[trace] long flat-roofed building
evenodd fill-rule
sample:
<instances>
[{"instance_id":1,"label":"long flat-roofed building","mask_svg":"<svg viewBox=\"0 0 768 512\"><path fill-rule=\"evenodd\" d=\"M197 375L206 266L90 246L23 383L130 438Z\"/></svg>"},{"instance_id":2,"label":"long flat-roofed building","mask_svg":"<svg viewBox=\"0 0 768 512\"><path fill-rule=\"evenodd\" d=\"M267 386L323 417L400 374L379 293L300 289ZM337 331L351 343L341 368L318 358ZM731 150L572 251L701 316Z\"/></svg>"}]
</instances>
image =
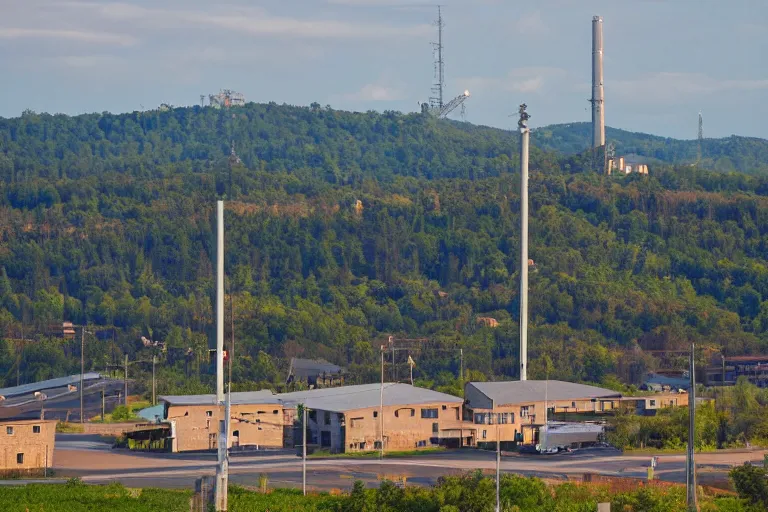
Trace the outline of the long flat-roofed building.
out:
<instances>
[{"instance_id":1,"label":"long flat-roofed building","mask_svg":"<svg viewBox=\"0 0 768 512\"><path fill-rule=\"evenodd\" d=\"M279 448L283 446L283 405L279 398L269 390L250 392L233 392L231 399L231 419L228 439L229 447ZM218 444L219 421L224 419L224 407L217 404L215 394L205 395L161 396L160 400L166 404L164 417L164 421L170 424L170 433L172 440L172 451L195 451L216 449Z\"/></svg>"},{"instance_id":2,"label":"long flat-roofed building","mask_svg":"<svg viewBox=\"0 0 768 512\"><path fill-rule=\"evenodd\" d=\"M334 453L377 450L380 446L382 419L384 450L405 450L438 445L446 445L458 447L475 445L475 427L462 420L462 398L401 383L384 383L382 408L381 384L370 384L283 394L279 395L288 408L293 403L302 403L309 409L311 442Z\"/></svg>"},{"instance_id":3,"label":"long flat-roofed building","mask_svg":"<svg viewBox=\"0 0 768 512\"><path fill-rule=\"evenodd\" d=\"M570 413L597 414L607 412L619 407L621 396L619 392L598 387L555 380L525 380L527 381L470 382L465 385L465 419L472 422L477 429L477 442L480 446L486 443L496 442L497 438L503 443L534 443L538 441L539 430L545 423L545 402L549 413Z\"/></svg>"}]
</instances>

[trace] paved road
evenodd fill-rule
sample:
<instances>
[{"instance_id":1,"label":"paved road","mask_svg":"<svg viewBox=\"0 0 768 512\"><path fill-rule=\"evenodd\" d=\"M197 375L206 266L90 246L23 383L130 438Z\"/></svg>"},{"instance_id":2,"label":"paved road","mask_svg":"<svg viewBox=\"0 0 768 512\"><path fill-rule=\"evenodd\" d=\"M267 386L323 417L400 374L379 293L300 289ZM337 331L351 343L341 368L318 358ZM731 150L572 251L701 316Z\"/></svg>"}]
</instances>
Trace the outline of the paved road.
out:
<instances>
[{"instance_id":1,"label":"paved road","mask_svg":"<svg viewBox=\"0 0 768 512\"><path fill-rule=\"evenodd\" d=\"M80 476L85 482L100 483L116 481L132 487L190 488L199 476L212 475L215 471L215 453L149 454L113 450L96 436L58 435L53 467L57 477ZM403 459L310 459L307 464L309 486L317 489L350 488L354 480L362 480L374 486L382 475L407 477L410 483L426 485L434 483L439 476L463 473L478 469L491 472L495 469L495 453L477 450L463 450ZM572 453L547 456L513 454L502 458L501 468L504 472L558 479L579 477L585 473L599 473L604 475L646 478L649 456L628 456L611 449L591 449ZM257 485L260 473L269 475L270 485L285 487L298 486L301 482L301 460L289 451L234 454L230 463L230 479L234 484ZM697 454L700 483L724 482L729 467L747 461L762 462L763 451ZM662 455L656 474L661 480L685 482L685 455Z\"/></svg>"}]
</instances>

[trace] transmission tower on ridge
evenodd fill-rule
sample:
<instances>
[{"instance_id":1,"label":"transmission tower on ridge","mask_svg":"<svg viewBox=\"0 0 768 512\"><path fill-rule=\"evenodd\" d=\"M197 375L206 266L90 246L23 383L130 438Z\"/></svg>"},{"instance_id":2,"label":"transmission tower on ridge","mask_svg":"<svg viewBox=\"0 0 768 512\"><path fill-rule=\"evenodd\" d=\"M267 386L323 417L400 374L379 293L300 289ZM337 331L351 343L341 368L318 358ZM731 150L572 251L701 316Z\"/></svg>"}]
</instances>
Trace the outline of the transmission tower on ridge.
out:
<instances>
[{"instance_id":1,"label":"transmission tower on ridge","mask_svg":"<svg viewBox=\"0 0 768 512\"><path fill-rule=\"evenodd\" d=\"M443 33L444 24L441 12L441 6L438 4L438 18L436 22L438 29L438 41L431 43L436 57L434 64L434 69L436 81L432 88L432 92L434 96L429 99L431 108L438 110L444 107L443 98L444 86L445 84L442 35Z\"/></svg>"}]
</instances>

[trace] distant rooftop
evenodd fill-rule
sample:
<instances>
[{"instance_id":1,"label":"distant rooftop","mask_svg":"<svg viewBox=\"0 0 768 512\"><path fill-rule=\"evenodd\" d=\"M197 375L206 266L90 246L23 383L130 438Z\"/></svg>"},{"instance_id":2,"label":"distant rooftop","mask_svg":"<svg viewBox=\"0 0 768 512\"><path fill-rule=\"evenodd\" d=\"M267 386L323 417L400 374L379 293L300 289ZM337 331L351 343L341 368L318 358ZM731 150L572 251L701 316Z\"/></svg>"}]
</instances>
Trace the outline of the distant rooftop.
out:
<instances>
[{"instance_id":1,"label":"distant rooftop","mask_svg":"<svg viewBox=\"0 0 768 512\"><path fill-rule=\"evenodd\" d=\"M254 404L280 404L288 408L294 408L301 403L312 409L317 409L338 412L358 409L378 407L380 403L381 384L366 384L331 388L324 388L280 394L273 394L271 390L232 393L231 403L235 405ZM427 404L432 403L463 403L461 398L427 389L399 383L384 383L383 405L387 406ZM214 394L204 395L172 396L161 396L160 400L172 405L182 406L203 405L216 405L216 398Z\"/></svg>"},{"instance_id":2,"label":"distant rooftop","mask_svg":"<svg viewBox=\"0 0 768 512\"><path fill-rule=\"evenodd\" d=\"M65 387L69 385L79 385L80 379L80 374L46 380L17 386L0 389L0 394L4 397L9 398L20 395L31 394L38 391L42 391L50 389ZM102 378L101 374L94 372L84 373L84 381L98 380Z\"/></svg>"},{"instance_id":3,"label":"distant rooftop","mask_svg":"<svg viewBox=\"0 0 768 512\"><path fill-rule=\"evenodd\" d=\"M525 381L481 382L471 382L466 385L474 387L480 392L493 401L495 406L525 402L543 401L546 394L548 400L567 400L601 398L621 398L621 393L611 390L587 385L554 380L527 380Z\"/></svg>"},{"instance_id":4,"label":"distant rooftop","mask_svg":"<svg viewBox=\"0 0 768 512\"><path fill-rule=\"evenodd\" d=\"M341 367L323 360L316 360L296 358L292 358L290 364L288 375L288 379L294 378L300 380L309 380L325 374L329 376L341 373L345 370Z\"/></svg>"},{"instance_id":5,"label":"distant rooftop","mask_svg":"<svg viewBox=\"0 0 768 512\"><path fill-rule=\"evenodd\" d=\"M231 398L231 405L268 404L278 404L281 402L271 390L259 390L261 391L239 392L233 392ZM203 395L177 395L159 396L160 400L172 405L184 406L205 405L217 405L215 394L205 394Z\"/></svg>"},{"instance_id":6,"label":"distant rooftop","mask_svg":"<svg viewBox=\"0 0 768 512\"><path fill-rule=\"evenodd\" d=\"M315 390L279 395L287 406L292 403L303 403L309 408L337 412L343 412L352 410L379 407L381 399L381 384L376 384L359 385ZM464 400L455 396L427 389L399 383L385 383L383 393L383 406L413 405L439 403L452 403L461 404Z\"/></svg>"}]
</instances>

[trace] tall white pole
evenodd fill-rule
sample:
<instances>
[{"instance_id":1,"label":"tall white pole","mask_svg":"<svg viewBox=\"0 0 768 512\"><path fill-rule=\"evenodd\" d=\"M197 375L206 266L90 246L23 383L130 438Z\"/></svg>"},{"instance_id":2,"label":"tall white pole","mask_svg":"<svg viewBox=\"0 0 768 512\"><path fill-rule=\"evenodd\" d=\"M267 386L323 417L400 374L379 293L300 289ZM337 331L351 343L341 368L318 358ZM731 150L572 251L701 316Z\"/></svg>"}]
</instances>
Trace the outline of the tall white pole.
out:
<instances>
[{"instance_id":1,"label":"tall white pole","mask_svg":"<svg viewBox=\"0 0 768 512\"><path fill-rule=\"evenodd\" d=\"M224 201L217 201L217 246L216 261L217 265L216 276L216 369L217 386L216 389L218 403L223 405L224 399L224 366L223 362L224 342Z\"/></svg>"},{"instance_id":2,"label":"tall white pole","mask_svg":"<svg viewBox=\"0 0 768 512\"><path fill-rule=\"evenodd\" d=\"M695 375L695 345L692 341L690 349L689 370L690 374L689 407L689 430L687 452L686 477L687 489L687 509L694 512L698 510L697 501L697 485L696 480L694 451L695 445L695 408L696 404Z\"/></svg>"},{"instance_id":3,"label":"tall white pole","mask_svg":"<svg viewBox=\"0 0 768 512\"><path fill-rule=\"evenodd\" d=\"M526 112L527 105L522 104L519 111L520 117L518 124L521 137L521 188L520 192L521 210L521 244L520 277L520 324L519 328L520 342L520 381L527 381L527 350L528 304L528 177L529 147L529 129L526 123L530 116Z\"/></svg>"},{"instance_id":4,"label":"tall white pole","mask_svg":"<svg viewBox=\"0 0 768 512\"><path fill-rule=\"evenodd\" d=\"M215 492L216 512L227 511L227 494L228 476L227 451L229 420L229 399L225 405L224 386L224 362L223 358L224 348L224 201L217 201L217 246L216 261L217 265L216 280L216 338L217 343L216 358L216 376L217 380L216 395L219 410L224 409L224 417L219 422L218 453L218 461Z\"/></svg>"},{"instance_id":5,"label":"tall white pole","mask_svg":"<svg viewBox=\"0 0 768 512\"><path fill-rule=\"evenodd\" d=\"M307 444L307 417L308 417L306 405L304 405L303 410L303 418L302 422L303 432L302 459L302 483L303 495L307 496L306 495L306 466Z\"/></svg>"},{"instance_id":6,"label":"tall white pole","mask_svg":"<svg viewBox=\"0 0 768 512\"><path fill-rule=\"evenodd\" d=\"M496 483L496 512L501 512L500 503L500 466L501 454L500 449L499 416L502 413L497 413L496 416Z\"/></svg>"},{"instance_id":7,"label":"tall white pole","mask_svg":"<svg viewBox=\"0 0 768 512\"><path fill-rule=\"evenodd\" d=\"M379 452L380 459L383 459L384 449L384 432L383 409L384 378L384 347L382 344L381 349L381 371L380 394L380 407L379 411L380 433L380 454Z\"/></svg>"}]
</instances>

